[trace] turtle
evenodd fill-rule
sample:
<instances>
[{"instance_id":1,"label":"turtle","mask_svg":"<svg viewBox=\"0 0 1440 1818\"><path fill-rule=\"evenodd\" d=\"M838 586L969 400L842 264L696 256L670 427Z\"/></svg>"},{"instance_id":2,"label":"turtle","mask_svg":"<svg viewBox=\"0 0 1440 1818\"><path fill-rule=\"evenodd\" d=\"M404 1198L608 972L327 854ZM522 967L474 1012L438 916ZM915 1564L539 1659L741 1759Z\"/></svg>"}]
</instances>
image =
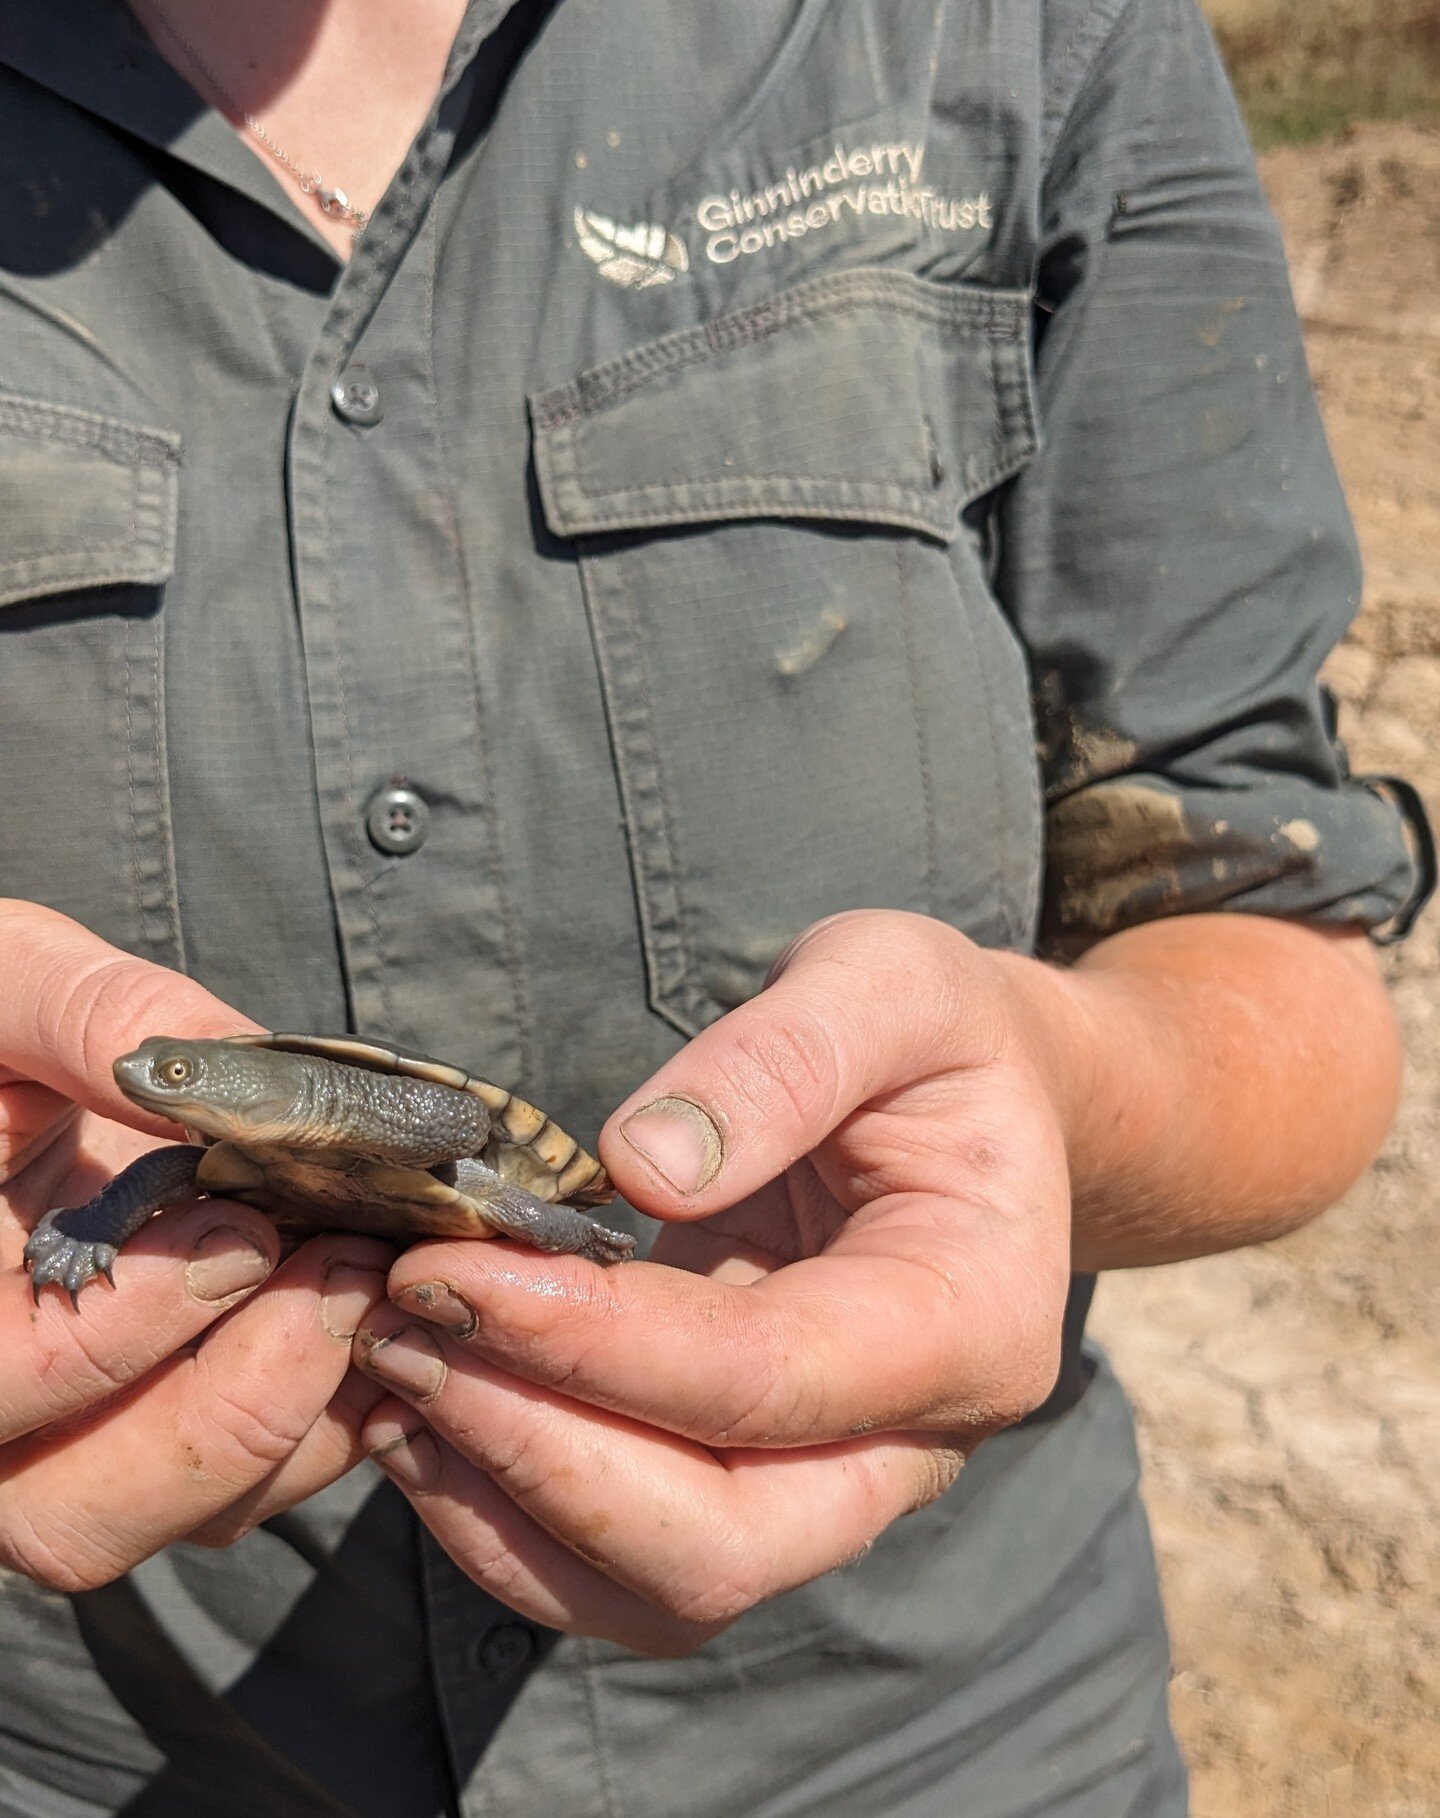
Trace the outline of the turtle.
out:
<instances>
[{"instance_id":1,"label":"turtle","mask_svg":"<svg viewBox=\"0 0 1440 1818\"><path fill-rule=\"evenodd\" d=\"M109 1280L117 1249L158 1210L199 1194L236 1198L266 1211L289 1238L324 1229L355 1230L399 1240L506 1235L545 1251L575 1254L603 1265L632 1255L635 1238L606 1228L577 1208L607 1203L616 1192L602 1166L543 1112L504 1088L421 1054L362 1037L262 1032L210 1039L153 1036L113 1063L116 1082L132 1102L186 1127L192 1142L153 1149L132 1162L82 1207L52 1209L38 1222L23 1251L36 1300L45 1283L62 1284L78 1307L80 1289L99 1274Z\"/></svg>"}]
</instances>

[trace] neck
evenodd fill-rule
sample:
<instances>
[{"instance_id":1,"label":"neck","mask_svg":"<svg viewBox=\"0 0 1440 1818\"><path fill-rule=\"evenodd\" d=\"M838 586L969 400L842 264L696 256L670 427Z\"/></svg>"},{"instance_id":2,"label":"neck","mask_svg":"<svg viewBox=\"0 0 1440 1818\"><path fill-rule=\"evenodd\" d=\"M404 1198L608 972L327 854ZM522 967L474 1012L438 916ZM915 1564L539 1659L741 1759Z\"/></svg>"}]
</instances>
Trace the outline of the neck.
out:
<instances>
[{"instance_id":1,"label":"neck","mask_svg":"<svg viewBox=\"0 0 1440 1818\"><path fill-rule=\"evenodd\" d=\"M432 107L466 0L431 0L417 9L388 0L252 0L243 8L224 0L129 0L133 11L160 53L206 101L225 115L311 223L346 258L357 226L378 202ZM321 191L343 192L350 211L322 207Z\"/></svg>"}]
</instances>

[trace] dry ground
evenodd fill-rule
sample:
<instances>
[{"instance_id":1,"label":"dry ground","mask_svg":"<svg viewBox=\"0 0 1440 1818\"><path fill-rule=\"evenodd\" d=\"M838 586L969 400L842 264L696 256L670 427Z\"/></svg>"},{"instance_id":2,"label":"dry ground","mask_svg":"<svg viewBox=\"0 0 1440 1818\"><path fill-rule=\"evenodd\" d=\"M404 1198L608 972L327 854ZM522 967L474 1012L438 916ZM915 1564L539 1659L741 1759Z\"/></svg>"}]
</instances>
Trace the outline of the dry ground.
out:
<instances>
[{"instance_id":1,"label":"dry ground","mask_svg":"<svg viewBox=\"0 0 1440 1818\"><path fill-rule=\"evenodd\" d=\"M1389 967L1412 1058L1405 1103L1394 1137L1372 1175L1329 1218L1277 1246L1174 1268L1106 1278L1096 1322L1136 1401L1175 1646L1174 1714L1194 1772L1194 1818L1437 1818L1440 1805L1440 1169L1440 913L1432 912ZM1363 615L1329 670L1356 770L1404 770L1440 815L1440 131L1381 124L1325 144L1270 152L1262 167L1286 235L1321 399L1366 552L1368 576Z\"/></svg>"},{"instance_id":2,"label":"dry ground","mask_svg":"<svg viewBox=\"0 0 1440 1818\"><path fill-rule=\"evenodd\" d=\"M1440 122L1440 7L1435 0L1202 0L1218 34L1258 143L1268 145L1308 141L1362 119Z\"/></svg>"}]
</instances>

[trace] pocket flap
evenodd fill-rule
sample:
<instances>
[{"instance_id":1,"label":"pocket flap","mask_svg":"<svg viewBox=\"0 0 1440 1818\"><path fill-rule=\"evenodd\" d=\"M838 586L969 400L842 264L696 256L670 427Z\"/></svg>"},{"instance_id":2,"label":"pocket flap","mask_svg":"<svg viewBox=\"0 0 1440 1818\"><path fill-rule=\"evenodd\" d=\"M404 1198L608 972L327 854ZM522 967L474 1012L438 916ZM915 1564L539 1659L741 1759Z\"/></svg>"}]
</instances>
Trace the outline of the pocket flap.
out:
<instances>
[{"instance_id":1,"label":"pocket flap","mask_svg":"<svg viewBox=\"0 0 1440 1818\"><path fill-rule=\"evenodd\" d=\"M178 500L179 436L7 392L0 392L0 606L43 593L120 584L158 584L169 578L173 569Z\"/></svg>"},{"instance_id":2,"label":"pocket flap","mask_svg":"<svg viewBox=\"0 0 1440 1818\"><path fill-rule=\"evenodd\" d=\"M538 483L547 524L561 536L734 518L787 517L859 520L909 528L947 542L955 536L962 508L1023 466L1037 448L1028 351L1029 299L1024 293L934 283L899 272L859 270L810 281L751 308L651 342L530 399Z\"/></svg>"}]
</instances>

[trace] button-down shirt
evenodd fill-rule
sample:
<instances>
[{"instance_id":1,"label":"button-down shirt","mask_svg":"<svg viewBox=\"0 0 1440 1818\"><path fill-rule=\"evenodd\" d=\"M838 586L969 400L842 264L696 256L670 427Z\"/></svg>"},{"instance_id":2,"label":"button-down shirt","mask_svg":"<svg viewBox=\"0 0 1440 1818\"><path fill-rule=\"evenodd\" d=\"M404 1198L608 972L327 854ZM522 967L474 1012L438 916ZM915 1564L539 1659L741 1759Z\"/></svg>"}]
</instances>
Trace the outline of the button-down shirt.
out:
<instances>
[{"instance_id":1,"label":"button-down shirt","mask_svg":"<svg viewBox=\"0 0 1440 1818\"><path fill-rule=\"evenodd\" d=\"M0 20L0 864L6 893L54 904L118 945L185 971L269 1026L361 1029L458 1060L522 1090L583 1136L689 1033L756 990L779 947L815 917L854 904L919 909L1010 948L1203 907L1400 927L1417 897L1414 818L1393 786L1348 780L1314 673L1358 601L1354 546L1315 414L1277 237L1210 43L1188 1L758 0L740 9L651 0L473 0L431 116L342 268L275 171L200 101L113 0L10 0ZM470 1585L368 1470L219 1554L177 1545L110 1588L71 1600L15 1580L0 1599L0 1814L334 1818L733 1818L737 1814L1170 1814L1184 1799L1163 1712L1165 1646L1123 1401L1102 1360L1082 1351L1086 1283L1072 1297L1062 1382L1041 1416L983 1446L952 1493L886 1533L864 1561L754 1612L688 1662L654 1662L535 1630Z\"/></svg>"}]
</instances>

